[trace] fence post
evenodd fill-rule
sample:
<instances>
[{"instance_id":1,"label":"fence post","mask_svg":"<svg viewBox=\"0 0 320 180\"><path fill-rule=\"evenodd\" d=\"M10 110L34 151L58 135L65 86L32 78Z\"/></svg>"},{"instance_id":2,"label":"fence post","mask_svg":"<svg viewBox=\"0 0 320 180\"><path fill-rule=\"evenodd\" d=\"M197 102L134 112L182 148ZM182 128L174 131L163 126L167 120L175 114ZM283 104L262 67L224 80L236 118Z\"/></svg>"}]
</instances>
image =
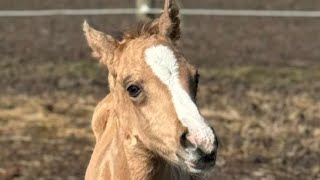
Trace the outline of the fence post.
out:
<instances>
[{"instance_id":1,"label":"fence post","mask_svg":"<svg viewBox=\"0 0 320 180\"><path fill-rule=\"evenodd\" d=\"M154 8L155 4L155 0L136 0L136 5L137 11L136 15L139 20L155 19L155 15L153 14L148 13L150 8Z\"/></svg>"}]
</instances>

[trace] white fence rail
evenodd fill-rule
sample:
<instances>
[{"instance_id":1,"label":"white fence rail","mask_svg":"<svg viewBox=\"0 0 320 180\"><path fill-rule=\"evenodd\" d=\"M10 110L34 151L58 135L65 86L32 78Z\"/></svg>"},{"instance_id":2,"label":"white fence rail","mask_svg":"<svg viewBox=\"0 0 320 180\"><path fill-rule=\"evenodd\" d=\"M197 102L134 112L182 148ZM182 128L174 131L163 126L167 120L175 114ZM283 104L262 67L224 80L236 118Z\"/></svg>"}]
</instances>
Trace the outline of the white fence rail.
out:
<instances>
[{"instance_id":1,"label":"white fence rail","mask_svg":"<svg viewBox=\"0 0 320 180\"><path fill-rule=\"evenodd\" d=\"M136 14L138 10L134 8L117 8L113 9L61 9L39 10L0 10L0 17L20 17L41 16L78 16L101 15L113 15L132 14ZM274 10L230 10L224 9L226 10L218 9L181 9L181 15L195 15L218 16L244 16L267 17L300 17L311 18L320 17L320 11L308 11ZM152 8L154 9L150 9L147 13L154 14L162 13L162 9Z\"/></svg>"}]
</instances>

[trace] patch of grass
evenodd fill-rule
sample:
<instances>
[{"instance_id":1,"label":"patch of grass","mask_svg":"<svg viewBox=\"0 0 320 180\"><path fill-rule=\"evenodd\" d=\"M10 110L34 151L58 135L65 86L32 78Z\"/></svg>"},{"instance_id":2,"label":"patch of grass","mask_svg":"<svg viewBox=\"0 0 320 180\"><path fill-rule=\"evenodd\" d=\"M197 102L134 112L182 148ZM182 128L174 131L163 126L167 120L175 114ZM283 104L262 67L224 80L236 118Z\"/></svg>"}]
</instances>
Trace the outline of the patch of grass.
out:
<instances>
[{"instance_id":1,"label":"patch of grass","mask_svg":"<svg viewBox=\"0 0 320 180\"><path fill-rule=\"evenodd\" d=\"M75 63L68 63L64 68L66 74L72 75L76 77L83 77L93 79L100 75L97 74L101 74L106 73L106 68L96 62L79 62Z\"/></svg>"},{"instance_id":2,"label":"patch of grass","mask_svg":"<svg viewBox=\"0 0 320 180\"><path fill-rule=\"evenodd\" d=\"M200 72L203 77L211 79L229 79L235 81L240 81L248 84L255 85L276 85L274 86L283 85L291 85L297 83L312 82L320 79L320 70L319 72L320 67L305 68L299 67L269 67L263 66L249 65L247 66L234 66L228 67L206 68L200 69Z\"/></svg>"},{"instance_id":3,"label":"patch of grass","mask_svg":"<svg viewBox=\"0 0 320 180\"><path fill-rule=\"evenodd\" d=\"M255 65L248 66L231 66L204 68L200 69L203 81L199 89L198 102L202 113L214 127L220 140L220 146L217 166L221 171L230 174L247 172L249 178L255 174L263 173L275 179L283 179L282 174L291 179L302 179L307 176L314 179L318 179L319 169L318 151L320 134L319 130L320 98L316 98L318 93L320 74L317 67L304 68L298 67L267 67ZM0 138L0 146L5 147L0 155L0 161L7 167L13 162L26 171L20 179L33 179L40 176L46 177L57 172L70 173L70 172L59 171L65 167L74 167L82 165L79 171L83 172L89 160L94 143L93 133L90 126L90 120L95 107L100 98L88 90L92 88L89 83L84 83L77 86L71 86L60 91L51 91L48 97L45 91L33 96L21 94L0 96L0 134L4 137ZM65 78L69 81L100 79L105 73L103 68L96 62L73 62L40 64L33 69L26 67L26 73L22 80L38 80L38 84L25 84L41 87L42 84L51 79L58 80ZM77 88L81 90L82 94L71 91ZM46 170L46 174L35 174L35 170L42 173ZM263 179L259 177L250 179ZM51 87L56 87L53 82Z\"/></svg>"}]
</instances>

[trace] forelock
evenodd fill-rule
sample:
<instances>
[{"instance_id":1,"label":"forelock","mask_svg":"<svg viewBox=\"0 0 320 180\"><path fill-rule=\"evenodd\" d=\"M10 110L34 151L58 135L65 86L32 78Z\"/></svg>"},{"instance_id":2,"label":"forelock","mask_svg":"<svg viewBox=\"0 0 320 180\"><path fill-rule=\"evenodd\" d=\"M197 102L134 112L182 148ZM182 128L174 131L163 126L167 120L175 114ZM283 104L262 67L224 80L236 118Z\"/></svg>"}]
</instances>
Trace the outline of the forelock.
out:
<instances>
[{"instance_id":1,"label":"forelock","mask_svg":"<svg viewBox=\"0 0 320 180\"><path fill-rule=\"evenodd\" d=\"M148 37L159 33L159 29L157 21L159 20L155 20L153 21L141 22L136 26L128 31L124 33L123 40L130 40L143 36Z\"/></svg>"}]
</instances>

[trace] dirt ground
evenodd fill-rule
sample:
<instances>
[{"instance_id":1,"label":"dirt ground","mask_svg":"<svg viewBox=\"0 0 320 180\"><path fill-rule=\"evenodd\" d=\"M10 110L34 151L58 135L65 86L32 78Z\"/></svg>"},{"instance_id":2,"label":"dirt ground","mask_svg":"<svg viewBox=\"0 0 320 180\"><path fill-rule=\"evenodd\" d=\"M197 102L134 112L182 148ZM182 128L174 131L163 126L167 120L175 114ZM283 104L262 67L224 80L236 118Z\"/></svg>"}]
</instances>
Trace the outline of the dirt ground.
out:
<instances>
[{"instance_id":1,"label":"dirt ground","mask_svg":"<svg viewBox=\"0 0 320 180\"><path fill-rule=\"evenodd\" d=\"M199 67L201 76L198 102L202 113L214 126L219 137L221 146L219 152L217 165L210 178L217 180L262 180L315 180L320 178L320 50L320 19L292 18L265 18L185 16L183 24L183 33L180 47L191 62ZM0 18L0 162L0 179L28 180L39 179L49 180L82 179L94 145L93 133L90 128L90 122L94 107L107 93L106 70L90 57L90 51L86 44L81 31L81 24L85 18L99 30L112 31L126 28L135 23L135 18L131 16L101 16ZM320 2L313 0L299 1L295 0L267 1L240 0L234 3L230 1L206 0L196 4L192 1L183 1L186 7L277 9L320 9ZM0 1L0 9L27 9L58 8L132 7L132 1L109 1L107 5L101 0L87 1L44 1L34 0L26 1Z\"/></svg>"}]
</instances>

